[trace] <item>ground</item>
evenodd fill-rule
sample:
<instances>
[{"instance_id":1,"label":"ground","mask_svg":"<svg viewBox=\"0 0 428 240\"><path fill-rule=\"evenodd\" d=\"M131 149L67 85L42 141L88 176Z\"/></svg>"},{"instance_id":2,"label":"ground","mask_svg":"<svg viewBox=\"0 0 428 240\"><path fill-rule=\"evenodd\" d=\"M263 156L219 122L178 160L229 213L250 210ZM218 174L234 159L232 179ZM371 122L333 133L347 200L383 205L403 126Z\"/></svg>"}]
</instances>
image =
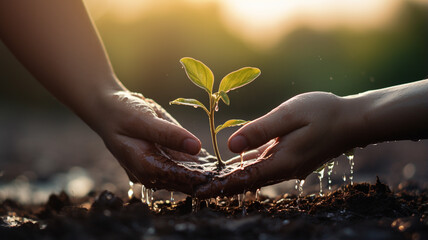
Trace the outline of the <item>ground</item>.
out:
<instances>
[{"instance_id":1,"label":"ground","mask_svg":"<svg viewBox=\"0 0 428 240\"><path fill-rule=\"evenodd\" d=\"M192 201L190 197L173 205L168 201L158 201L155 210L134 197L130 200L121 198L108 191L104 191L94 196L89 196L79 199L72 199L64 192L58 195L51 195L47 203L39 206L24 206L12 200L4 200L0 207L1 222L0 239L173 239L323 239L428 239L428 189L423 189L416 184L409 183L401 184L399 190L392 192L388 186L377 180L375 184L361 183L352 185L348 184L322 197L313 194L300 197L286 194L273 199L261 195L257 201L249 192L244 203L245 207L239 206L238 200L214 199L199 202L198 210L192 210Z\"/></svg>"}]
</instances>

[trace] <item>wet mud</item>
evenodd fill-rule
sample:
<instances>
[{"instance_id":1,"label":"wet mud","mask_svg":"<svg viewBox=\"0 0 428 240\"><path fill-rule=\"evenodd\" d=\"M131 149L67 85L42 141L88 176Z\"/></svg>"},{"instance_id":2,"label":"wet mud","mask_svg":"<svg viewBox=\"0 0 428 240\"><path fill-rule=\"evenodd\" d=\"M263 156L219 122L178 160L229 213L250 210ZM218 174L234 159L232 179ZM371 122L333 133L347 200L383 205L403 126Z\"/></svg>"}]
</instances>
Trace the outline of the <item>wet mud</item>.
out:
<instances>
[{"instance_id":1,"label":"wet mud","mask_svg":"<svg viewBox=\"0 0 428 240\"><path fill-rule=\"evenodd\" d=\"M110 192L106 191L79 199L72 199L66 194L51 195L47 202L40 206L24 206L10 200L3 201L0 206L0 239L219 239L383 239L428 239L428 190L416 184L404 183L395 191L391 191L389 187L377 180L376 184L363 183L345 186L322 196L315 195L301 196L286 194L273 199L262 196L255 197L248 192L242 207L239 199L223 198L211 199L195 203L195 199L189 198L174 204L169 201L158 200L151 208L137 199L121 198Z\"/></svg>"}]
</instances>

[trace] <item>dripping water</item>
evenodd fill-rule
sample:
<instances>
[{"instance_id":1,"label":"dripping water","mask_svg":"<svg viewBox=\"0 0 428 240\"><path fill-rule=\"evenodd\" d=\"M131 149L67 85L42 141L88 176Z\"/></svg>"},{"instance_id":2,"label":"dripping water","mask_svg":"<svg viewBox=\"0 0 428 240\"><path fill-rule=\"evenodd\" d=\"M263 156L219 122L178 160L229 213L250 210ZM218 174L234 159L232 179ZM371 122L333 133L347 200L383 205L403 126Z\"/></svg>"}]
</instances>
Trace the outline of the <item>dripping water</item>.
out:
<instances>
[{"instance_id":1,"label":"dripping water","mask_svg":"<svg viewBox=\"0 0 428 240\"><path fill-rule=\"evenodd\" d=\"M129 184L128 197L130 199L133 197L134 193L133 189L134 183L131 181L129 181Z\"/></svg>"},{"instance_id":2,"label":"dripping water","mask_svg":"<svg viewBox=\"0 0 428 240\"><path fill-rule=\"evenodd\" d=\"M257 189L255 193L255 200L258 201L259 201L260 195L260 189Z\"/></svg>"},{"instance_id":3,"label":"dripping water","mask_svg":"<svg viewBox=\"0 0 428 240\"><path fill-rule=\"evenodd\" d=\"M354 149L351 150L346 152L345 155L349 161L350 169L350 174L349 176L350 184L353 185L353 176L354 170L353 172L354 162Z\"/></svg>"},{"instance_id":4,"label":"dripping water","mask_svg":"<svg viewBox=\"0 0 428 240\"><path fill-rule=\"evenodd\" d=\"M317 172L318 178L319 178L320 186L319 196L323 196L322 180L324 178L324 174L325 168L322 168L321 170Z\"/></svg>"},{"instance_id":5,"label":"dripping water","mask_svg":"<svg viewBox=\"0 0 428 240\"><path fill-rule=\"evenodd\" d=\"M246 207L242 205L244 205L245 193L245 192L242 194L237 194L238 206L239 207Z\"/></svg>"},{"instance_id":6,"label":"dripping water","mask_svg":"<svg viewBox=\"0 0 428 240\"><path fill-rule=\"evenodd\" d=\"M295 185L296 191L297 189L299 193L296 201L297 205L297 208L300 209L300 204L299 204L301 199L303 195L303 186L305 182L305 180L303 179L301 180L296 180L296 187Z\"/></svg>"},{"instance_id":7,"label":"dripping water","mask_svg":"<svg viewBox=\"0 0 428 240\"><path fill-rule=\"evenodd\" d=\"M146 189L144 185L142 185L141 190L141 199L142 203L146 203Z\"/></svg>"},{"instance_id":8,"label":"dripping water","mask_svg":"<svg viewBox=\"0 0 428 240\"><path fill-rule=\"evenodd\" d=\"M152 209L154 206L154 200L153 193L154 195L154 190L150 189L148 191L148 204Z\"/></svg>"},{"instance_id":9,"label":"dripping water","mask_svg":"<svg viewBox=\"0 0 428 240\"><path fill-rule=\"evenodd\" d=\"M198 198L194 197L192 197L192 213L197 213L200 207L200 200L199 202Z\"/></svg>"},{"instance_id":10,"label":"dripping water","mask_svg":"<svg viewBox=\"0 0 428 240\"><path fill-rule=\"evenodd\" d=\"M331 190L331 184L332 182L331 177L335 163L332 161L333 162L329 162L327 165L327 169L328 183L328 190Z\"/></svg>"},{"instance_id":11,"label":"dripping water","mask_svg":"<svg viewBox=\"0 0 428 240\"><path fill-rule=\"evenodd\" d=\"M299 198L303 196L303 186L305 182L305 180L303 179L301 180L299 180L299 184L298 188L299 192Z\"/></svg>"},{"instance_id":12,"label":"dripping water","mask_svg":"<svg viewBox=\"0 0 428 240\"><path fill-rule=\"evenodd\" d=\"M170 195L170 202L172 206L175 202L173 201L175 201L174 196L174 192L171 192Z\"/></svg>"},{"instance_id":13,"label":"dripping water","mask_svg":"<svg viewBox=\"0 0 428 240\"><path fill-rule=\"evenodd\" d=\"M155 191L155 190L147 188L143 185L142 184L141 193L141 199L142 203L144 203L148 205L152 210L155 210L156 207L154 203L154 199L153 195Z\"/></svg>"},{"instance_id":14,"label":"dripping water","mask_svg":"<svg viewBox=\"0 0 428 240\"><path fill-rule=\"evenodd\" d=\"M297 179L296 181L295 188L297 191L298 189L299 195L298 193L299 197L302 196L303 192L303 186L305 182L306 181L302 179L302 180Z\"/></svg>"}]
</instances>

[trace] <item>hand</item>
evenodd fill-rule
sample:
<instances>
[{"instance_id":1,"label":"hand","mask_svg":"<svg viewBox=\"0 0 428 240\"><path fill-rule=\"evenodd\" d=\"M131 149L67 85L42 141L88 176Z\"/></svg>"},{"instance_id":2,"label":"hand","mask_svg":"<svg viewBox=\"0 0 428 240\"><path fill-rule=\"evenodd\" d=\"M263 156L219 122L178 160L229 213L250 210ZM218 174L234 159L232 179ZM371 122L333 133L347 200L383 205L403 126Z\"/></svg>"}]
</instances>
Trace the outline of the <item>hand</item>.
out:
<instances>
[{"instance_id":1,"label":"hand","mask_svg":"<svg viewBox=\"0 0 428 240\"><path fill-rule=\"evenodd\" d=\"M145 98L141 95L124 91L118 91L109 95L104 111L105 115L101 114L95 124L91 124L103 139L107 147L119 162L133 182L139 182L149 188L153 188L179 191L189 194L193 194L194 186L206 182L208 173L193 166L206 162L210 156L204 150L200 151L200 143L198 139L182 127L160 106L152 100ZM199 154L194 156L189 154ZM193 162L196 164L189 163L185 162Z\"/></svg>"},{"instance_id":2,"label":"hand","mask_svg":"<svg viewBox=\"0 0 428 240\"><path fill-rule=\"evenodd\" d=\"M254 149L249 155L254 158L250 161L247 157L244 167L238 168L231 172L219 175L210 182L197 188L196 196L203 198L218 195L230 195L243 192L243 190L254 190L263 186L272 184L291 179L303 179L325 162L341 154L352 147L355 143L352 138L351 128L348 128L353 121L352 116L353 109L349 109L346 104L346 100L330 93L318 92L313 92L297 96L285 102L266 115L247 124L232 135L229 140L229 149L237 153ZM267 144L271 139L275 139Z\"/></svg>"}]
</instances>

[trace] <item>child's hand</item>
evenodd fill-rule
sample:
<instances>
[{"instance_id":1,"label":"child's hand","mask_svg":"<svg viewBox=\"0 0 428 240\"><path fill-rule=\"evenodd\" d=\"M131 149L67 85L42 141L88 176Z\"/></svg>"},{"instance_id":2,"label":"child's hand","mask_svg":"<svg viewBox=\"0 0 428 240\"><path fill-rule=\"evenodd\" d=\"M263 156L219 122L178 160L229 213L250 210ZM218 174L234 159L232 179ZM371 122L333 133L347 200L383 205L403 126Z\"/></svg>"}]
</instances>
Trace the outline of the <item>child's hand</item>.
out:
<instances>
[{"instance_id":1,"label":"child's hand","mask_svg":"<svg viewBox=\"0 0 428 240\"><path fill-rule=\"evenodd\" d=\"M193 187L207 181L206 173L199 170L189 168L180 163L180 161L190 161L201 162L206 155L205 150L196 156L188 154L197 154L201 147L199 140L193 135L182 127L161 107L153 101L137 94L123 91L113 93L105 111L106 116L101 116L95 124L91 124L103 139L107 147L118 160L129 176L131 181L143 183L146 187L180 191L189 194L193 193ZM169 149L181 151L177 152Z\"/></svg>"},{"instance_id":2,"label":"child's hand","mask_svg":"<svg viewBox=\"0 0 428 240\"><path fill-rule=\"evenodd\" d=\"M256 149L251 155L257 160L228 174L215 178L212 182L201 186L197 191L196 195L200 197L214 196L220 194L229 195L240 193L245 189L252 190L268 185L290 179L303 179L322 164L348 150L354 143L352 137L352 128L348 128L353 121L353 110L345 107L344 99L329 93L315 92L297 96L285 102L266 115L247 124L232 135L229 140L229 147L234 153ZM265 144L272 139L277 139L269 144Z\"/></svg>"}]
</instances>

